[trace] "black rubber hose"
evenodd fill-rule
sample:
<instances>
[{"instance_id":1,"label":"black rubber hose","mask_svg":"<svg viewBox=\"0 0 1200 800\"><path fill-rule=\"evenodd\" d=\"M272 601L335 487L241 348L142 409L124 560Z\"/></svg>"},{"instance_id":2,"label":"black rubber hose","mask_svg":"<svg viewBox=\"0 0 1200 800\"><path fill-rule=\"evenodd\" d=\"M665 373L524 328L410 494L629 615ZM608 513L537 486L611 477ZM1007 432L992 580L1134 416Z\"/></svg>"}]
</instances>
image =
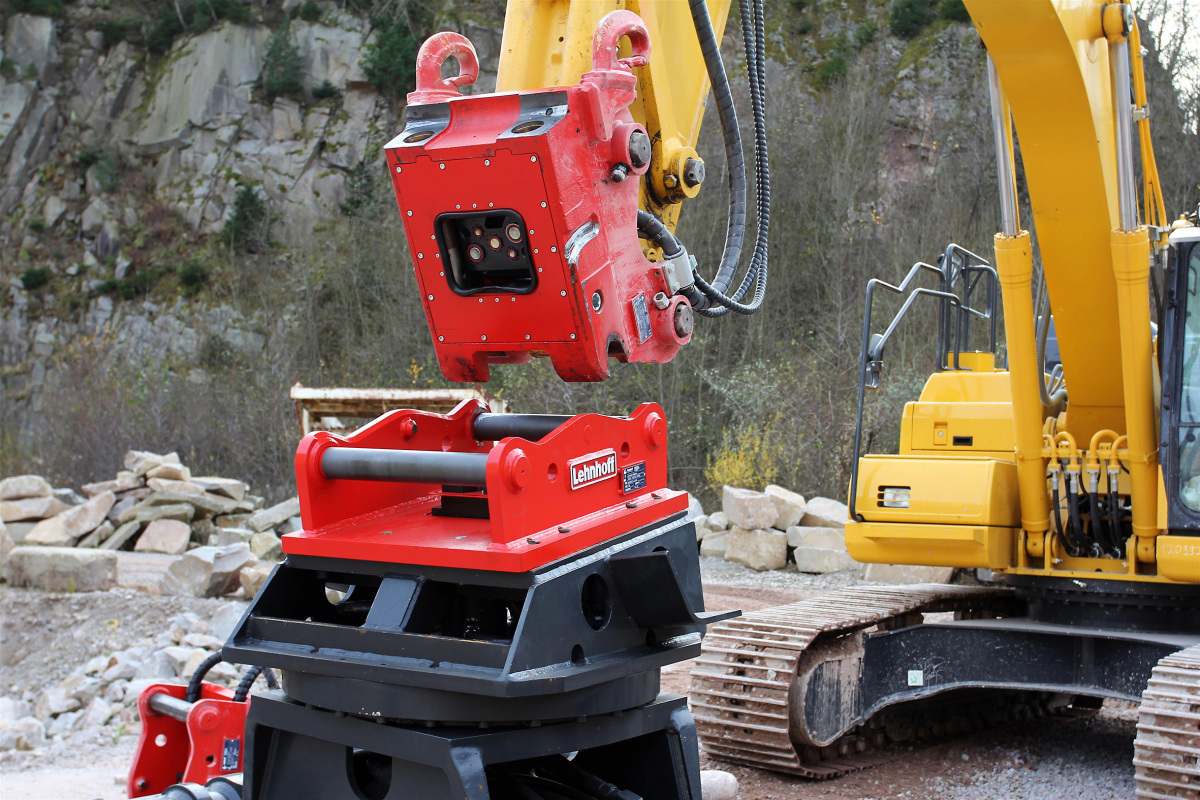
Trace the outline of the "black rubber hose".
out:
<instances>
[{"instance_id":1,"label":"black rubber hose","mask_svg":"<svg viewBox=\"0 0 1200 800\"><path fill-rule=\"evenodd\" d=\"M729 209L725 242L718 270L710 288L723 294L731 284L741 259L745 230L746 208L746 187L745 166L741 133L730 87L720 51L720 44L715 33L706 0L690 0L690 9L716 105L724 144L728 175ZM748 24L743 17L743 27Z\"/></svg>"},{"instance_id":2,"label":"black rubber hose","mask_svg":"<svg viewBox=\"0 0 1200 800\"><path fill-rule=\"evenodd\" d=\"M279 685L273 670L259 666L253 666L244 673L235 691L233 699L236 702L245 702L254 683L260 674L264 675L268 688L277 689Z\"/></svg>"},{"instance_id":3,"label":"black rubber hose","mask_svg":"<svg viewBox=\"0 0 1200 800\"><path fill-rule=\"evenodd\" d=\"M750 86L755 136L756 204L757 233L754 250L749 267L738 290L731 296L725 295L729 284L721 283L728 253L723 254L722 265L712 285L696 274L696 285L708 302L709 306L695 304L697 313L707 317L720 317L732 311L741 314L753 314L760 308L767 288L768 251L767 247L770 212L770 188L768 154L766 145L765 96L765 27L760 0L740 0L743 36L746 52L748 81ZM691 2L699 38L704 41L712 26L706 12L697 14L697 0ZM740 302L751 286L755 287L753 299L749 304ZM706 64L712 73L713 68L706 51ZM717 96L718 81L714 80L714 95ZM735 271L739 259L735 259L732 266ZM739 158L738 162L744 171L744 161ZM723 66L718 59L715 64L723 70ZM736 211L731 205L731 218ZM727 79L723 86L728 90Z\"/></svg>"},{"instance_id":4,"label":"black rubber hose","mask_svg":"<svg viewBox=\"0 0 1200 800\"><path fill-rule=\"evenodd\" d=\"M1077 557L1087 554L1083 546L1087 541L1082 529L1078 493L1071 491L1068 485L1068 519L1075 551L1070 554Z\"/></svg>"},{"instance_id":5,"label":"black rubber hose","mask_svg":"<svg viewBox=\"0 0 1200 800\"><path fill-rule=\"evenodd\" d=\"M200 699L201 691L201 686L206 675L215 665L223 660L221 652L218 651L211 654L200 663L193 673L189 681L186 692L185 699L190 703L195 703Z\"/></svg>"},{"instance_id":6,"label":"black rubber hose","mask_svg":"<svg viewBox=\"0 0 1200 800\"><path fill-rule=\"evenodd\" d=\"M1115 553L1120 557L1124 554L1124 543L1122 532L1121 508L1118 494L1109 487L1108 494L1108 519Z\"/></svg>"},{"instance_id":7,"label":"black rubber hose","mask_svg":"<svg viewBox=\"0 0 1200 800\"><path fill-rule=\"evenodd\" d=\"M637 213L637 228L640 238L650 241L661 249L665 258L672 258L679 255L683 248L677 237L653 214L639 209Z\"/></svg>"},{"instance_id":8,"label":"black rubber hose","mask_svg":"<svg viewBox=\"0 0 1200 800\"><path fill-rule=\"evenodd\" d=\"M1059 481L1056 476L1052 478L1052 495L1053 511L1056 530L1059 538L1064 544L1068 551L1074 550L1074 545L1067 536L1061 518L1061 501L1059 487Z\"/></svg>"},{"instance_id":9,"label":"black rubber hose","mask_svg":"<svg viewBox=\"0 0 1200 800\"><path fill-rule=\"evenodd\" d=\"M1094 547L1106 553L1110 550L1110 538L1103 517L1103 512L1097 491L1089 491L1088 497L1089 501L1089 510L1091 521L1090 539Z\"/></svg>"}]
</instances>

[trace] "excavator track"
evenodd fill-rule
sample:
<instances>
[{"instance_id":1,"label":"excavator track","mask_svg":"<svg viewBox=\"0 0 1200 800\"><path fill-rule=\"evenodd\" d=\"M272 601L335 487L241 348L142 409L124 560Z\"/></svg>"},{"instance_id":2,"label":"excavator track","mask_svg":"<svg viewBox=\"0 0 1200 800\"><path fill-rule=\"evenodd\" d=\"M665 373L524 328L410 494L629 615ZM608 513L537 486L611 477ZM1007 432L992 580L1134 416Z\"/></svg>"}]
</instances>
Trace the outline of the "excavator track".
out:
<instances>
[{"instance_id":1,"label":"excavator track","mask_svg":"<svg viewBox=\"0 0 1200 800\"><path fill-rule=\"evenodd\" d=\"M718 624L708 631L692 673L689 698L702 749L720 760L816 779L827 779L889 761L895 756L886 745L891 738L878 719L869 720L827 747L796 746L789 733L792 683L805 650L823 636L887 625L915 614L959 611L967 613L1009 596L1004 590L940 585L858 588L752 613ZM912 728L913 738L958 732L1007 719L1044 713L1046 697L1034 696L1034 705L1024 706L1021 701L978 705L957 703L954 711L943 709L942 717L906 719L902 724Z\"/></svg>"},{"instance_id":2,"label":"excavator track","mask_svg":"<svg viewBox=\"0 0 1200 800\"><path fill-rule=\"evenodd\" d=\"M1142 697L1135 742L1136 797L1158 800L1200 800L1200 644L1163 658L1155 668Z\"/></svg>"}]
</instances>

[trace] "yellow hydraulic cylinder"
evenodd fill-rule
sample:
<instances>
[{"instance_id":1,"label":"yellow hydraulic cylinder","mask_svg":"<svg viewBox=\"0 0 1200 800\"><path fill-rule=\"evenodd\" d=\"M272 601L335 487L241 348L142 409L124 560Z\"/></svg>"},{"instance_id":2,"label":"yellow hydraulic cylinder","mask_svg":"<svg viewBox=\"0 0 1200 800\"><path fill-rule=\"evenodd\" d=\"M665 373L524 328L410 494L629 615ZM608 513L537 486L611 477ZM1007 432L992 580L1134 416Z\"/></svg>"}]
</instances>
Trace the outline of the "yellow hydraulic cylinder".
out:
<instances>
[{"instance_id":1,"label":"yellow hydraulic cylinder","mask_svg":"<svg viewBox=\"0 0 1200 800\"><path fill-rule=\"evenodd\" d=\"M1045 409L1041 402L1038 381L1045 379L1037 360L1035 338L1035 313L1032 302L1032 251L1030 233L1021 230L1015 237L997 233L994 241L996 264L1002 292L1015 439L1022 526L1027 534L1034 551L1040 550L1049 524L1050 509L1046 484L1046 466L1043 454L1043 432Z\"/></svg>"},{"instance_id":2,"label":"yellow hydraulic cylinder","mask_svg":"<svg viewBox=\"0 0 1200 800\"><path fill-rule=\"evenodd\" d=\"M1130 475L1132 516L1132 525L1137 545L1137 560L1146 563L1155 562L1155 539L1159 533L1157 522L1157 466L1156 415L1153 391L1153 357L1149 303L1150 244L1147 228L1141 227L1131 231L1113 230L1111 236L1114 274L1116 280L1125 402L1127 453L1126 459Z\"/></svg>"}]
</instances>

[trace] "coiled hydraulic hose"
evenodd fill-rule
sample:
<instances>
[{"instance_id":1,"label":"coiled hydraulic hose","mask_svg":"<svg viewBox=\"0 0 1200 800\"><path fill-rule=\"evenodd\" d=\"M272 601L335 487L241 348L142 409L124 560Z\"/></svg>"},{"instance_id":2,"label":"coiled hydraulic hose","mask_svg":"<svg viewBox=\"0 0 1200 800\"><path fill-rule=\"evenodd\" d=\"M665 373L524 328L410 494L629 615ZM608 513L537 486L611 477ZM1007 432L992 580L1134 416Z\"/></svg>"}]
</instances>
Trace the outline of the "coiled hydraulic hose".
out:
<instances>
[{"instance_id":1,"label":"coiled hydraulic hose","mask_svg":"<svg viewBox=\"0 0 1200 800\"><path fill-rule=\"evenodd\" d=\"M727 294L740 264L745 233L746 201L745 165L740 130L717 38L704 0L690 0L690 8L716 103L724 140L728 170L730 202L725 244L717 273L711 284L694 271L694 285L681 290L698 314L708 317L720 317L732 312L746 315L755 313L761 306L767 288L768 266L768 240L770 209L770 179L766 140L765 101L765 30L761 0L739 0L755 137L756 238L751 260L741 284L732 295ZM749 303L742 302L752 285L755 291Z\"/></svg>"}]
</instances>

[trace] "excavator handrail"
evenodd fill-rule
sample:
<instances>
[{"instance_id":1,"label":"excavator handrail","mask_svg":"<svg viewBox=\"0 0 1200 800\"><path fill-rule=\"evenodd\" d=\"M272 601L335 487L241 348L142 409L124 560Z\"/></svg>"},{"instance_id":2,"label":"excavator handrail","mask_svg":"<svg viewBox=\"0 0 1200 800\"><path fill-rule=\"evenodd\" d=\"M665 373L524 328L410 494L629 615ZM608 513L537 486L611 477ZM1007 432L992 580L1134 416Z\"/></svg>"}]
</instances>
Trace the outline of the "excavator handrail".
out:
<instances>
[{"instance_id":1,"label":"excavator handrail","mask_svg":"<svg viewBox=\"0 0 1200 800\"><path fill-rule=\"evenodd\" d=\"M863 413L868 374L872 375L872 388L877 386L884 346L904 319L919 297L932 297L938 302L938 371L946 369L952 353L954 370L969 370L960 364L960 354L969 344L969 322L972 317L990 320L989 349L994 356L997 352L997 301L998 273L985 259L951 242L940 256L938 267L921 261L915 263L898 286L879 279L868 280L866 291L862 345L860 357L851 481L848 506L850 519L863 521L856 511L856 503L862 440ZM871 327L874 296L876 287L907 297L882 334L872 334ZM970 301L980 279L987 277L986 307L981 310L971 306ZM940 288L916 287L909 290L915 280L926 272L939 275ZM950 321L951 308L956 309L953 342L951 346ZM962 279L961 299L953 290Z\"/></svg>"}]
</instances>

